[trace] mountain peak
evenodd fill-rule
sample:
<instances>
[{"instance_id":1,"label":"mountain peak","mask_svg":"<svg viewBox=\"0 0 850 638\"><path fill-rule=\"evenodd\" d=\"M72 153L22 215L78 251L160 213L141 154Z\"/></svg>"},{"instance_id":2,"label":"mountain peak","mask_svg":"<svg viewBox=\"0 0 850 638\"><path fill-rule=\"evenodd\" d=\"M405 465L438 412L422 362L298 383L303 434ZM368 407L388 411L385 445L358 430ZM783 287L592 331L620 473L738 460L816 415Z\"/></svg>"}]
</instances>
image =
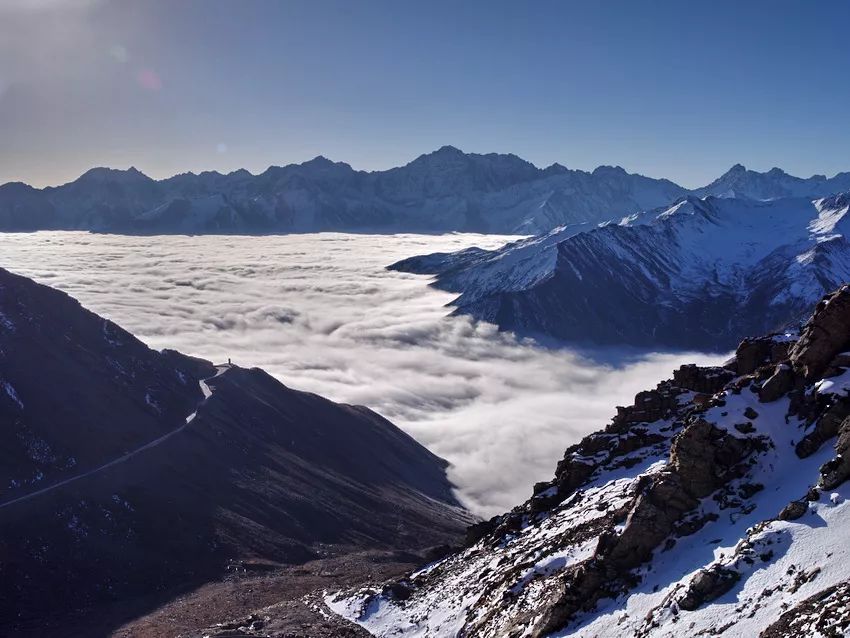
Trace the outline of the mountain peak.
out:
<instances>
[{"instance_id":1,"label":"mountain peak","mask_svg":"<svg viewBox=\"0 0 850 638\"><path fill-rule=\"evenodd\" d=\"M450 145L445 145L432 152L423 154L416 158L412 163L416 163L427 162L433 160L443 160L464 159L468 157L462 150Z\"/></svg>"},{"instance_id":2,"label":"mountain peak","mask_svg":"<svg viewBox=\"0 0 850 638\"><path fill-rule=\"evenodd\" d=\"M543 169L543 172L547 174L561 174L570 172L568 168L559 163L556 162Z\"/></svg>"},{"instance_id":3,"label":"mountain peak","mask_svg":"<svg viewBox=\"0 0 850 638\"><path fill-rule=\"evenodd\" d=\"M322 155L319 155L297 166L313 170L326 172L331 171L335 172L340 170L351 171L353 170L349 164L342 162L336 162Z\"/></svg>"},{"instance_id":4,"label":"mountain peak","mask_svg":"<svg viewBox=\"0 0 850 638\"><path fill-rule=\"evenodd\" d=\"M432 155L440 154L443 155L465 155L461 150L456 147L449 145L444 145L432 153Z\"/></svg>"},{"instance_id":5,"label":"mountain peak","mask_svg":"<svg viewBox=\"0 0 850 638\"><path fill-rule=\"evenodd\" d=\"M334 162L326 157L322 155L318 155L312 159L305 162L304 161L304 165L317 166L333 166Z\"/></svg>"},{"instance_id":6,"label":"mountain peak","mask_svg":"<svg viewBox=\"0 0 850 638\"><path fill-rule=\"evenodd\" d=\"M96 167L88 170L79 177L75 182L94 182L117 181L129 182L134 181L154 181L133 166L125 170L106 167Z\"/></svg>"},{"instance_id":7,"label":"mountain peak","mask_svg":"<svg viewBox=\"0 0 850 638\"><path fill-rule=\"evenodd\" d=\"M628 174L626 170L620 166L601 165L594 169L592 173L595 176L602 176L606 175L615 176L624 176Z\"/></svg>"},{"instance_id":8,"label":"mountain peak","mask_svg":"<svg viewBox=\"0 0 850 638\"><path fill-rule=\"evenodd\" d=\"M456 165L470 157L459 149L449 145L444 145L438 149L429 153L422 154L412 161L406 166L429 166L433 164L451 166Z\"/></svg>"}]
</instances>

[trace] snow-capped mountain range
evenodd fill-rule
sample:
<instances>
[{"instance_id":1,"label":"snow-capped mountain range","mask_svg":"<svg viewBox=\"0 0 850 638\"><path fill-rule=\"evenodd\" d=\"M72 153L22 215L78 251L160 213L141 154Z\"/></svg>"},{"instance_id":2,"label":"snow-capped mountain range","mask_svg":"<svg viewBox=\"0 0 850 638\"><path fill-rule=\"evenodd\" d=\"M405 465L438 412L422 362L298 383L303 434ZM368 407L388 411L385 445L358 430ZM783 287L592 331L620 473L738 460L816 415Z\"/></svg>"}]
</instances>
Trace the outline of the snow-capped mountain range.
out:
<instances>
[{"instance_id":1,"label":"snow-capped mountain range","mask_svg":"<svg viewBox=\"0 0 850 638\"><path fill-rule=\"evenodd\" d=\"M564 225L595 224L614 218L669 204L688 194L767 198L782 196L824 196L850 189L850 173L799 179L776 169L760 174L737 166L704 188L690 191L669 181L631 174L618 167L602 166L591 172L571 170L557 164L541 169L512 154L469 154L447 145L402 167L376 172L357 171L348 165L321 157L299 164L271 168L256 176L243 169L225 175L216 172L188 173L157 181L132 168L125 170L94 168L67 185L37 189L18 182L0 186L0 230L78 229L125 233L279 233L325 231L393 232L434 232L467 231L495 233L536 234Z\"/></svg>"},{"instance_id":2,"label":"snow-capped mountain range","mask_svg":"<svg viewBox=\"0 0 850 638\"><path fill-rule=\"evenodd\" d=\"M470 249L454 254L437 254L407 259L390 267L400 270L437 275L435 286L461 294L453 303L459 313L466 313L519 333L551 336L568 341L641 346L728 350L744 336L800 325L810 306L823 294L850 279L850 215L850 193L816 199L796 196L765 200L736 197L688 196L671 206L628 216L615 223L605 223L593 228L566 226L539 236L514 242L494 251Z\"/></svg>"},{"instance_id":3,"label":"snow-capped mountain range","mask_svg":"<svg viewBox=\"0 0 850 638\"><path fill-rule=\"evenodd\" d=\"M536 484L531 498L508 513L469 528L465 545L401 579L361 589L327 593L327 607L381 638L626 637L639 638L722 635L774 638L847 636L850 627L850 546L846 541L850 515L850 329L850 285L821 300L802 332L762 337L741 342L734 358L721 367L682 366L654 389L637 394L634 405L619 409L609 426L568 448L551 481Z\"/></svg>"}]
</instances>

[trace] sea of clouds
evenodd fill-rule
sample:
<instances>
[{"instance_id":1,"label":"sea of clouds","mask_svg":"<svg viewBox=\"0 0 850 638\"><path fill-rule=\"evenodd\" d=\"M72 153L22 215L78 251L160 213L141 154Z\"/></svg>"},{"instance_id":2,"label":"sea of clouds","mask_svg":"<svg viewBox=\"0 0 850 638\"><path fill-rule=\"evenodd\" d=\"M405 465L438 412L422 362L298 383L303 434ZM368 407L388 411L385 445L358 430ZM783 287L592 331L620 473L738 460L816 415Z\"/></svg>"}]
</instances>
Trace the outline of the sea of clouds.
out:
<instances>
[{"instance_id":1,"label":"sea of clouds","mask_svg":"<svg viewBox=\"0 0 850 638\"><path fill-rule=\"evenodd\" d=\"M236 365L263 367L290 387L316 392L338 401L368 405L397 424L451 464L450 475L464 503L483 516L499 513L528 498L533 482L550 478L566 447L609 422L615 406L630 403L636 391L651 388L682 362L718 362L723 356L647 353L617 365L603 364L569 350L547 350L464 317L447 317L452 295L428 287L429 278L384 270L386 265L415 254L461 249L473 245L491 249L511 238L495 236L454 234L441 236L324 234L252 237L234 236L172 236L144 237L44 232L31 234L0 234L1 266L71 293L90 309L113 320L155 348L172 348L219 362L231 358Z\"/></svg>"}]
</instances>

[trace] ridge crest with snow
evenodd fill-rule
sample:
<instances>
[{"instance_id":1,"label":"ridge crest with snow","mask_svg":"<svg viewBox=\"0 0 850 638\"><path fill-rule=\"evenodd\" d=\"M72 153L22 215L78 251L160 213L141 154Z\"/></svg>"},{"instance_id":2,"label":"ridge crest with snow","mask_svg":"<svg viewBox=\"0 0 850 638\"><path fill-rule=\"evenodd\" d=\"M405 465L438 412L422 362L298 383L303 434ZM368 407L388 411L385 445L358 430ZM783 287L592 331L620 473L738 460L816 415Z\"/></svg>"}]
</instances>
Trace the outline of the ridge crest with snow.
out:
<instances>
[{"instance_id":1,"label":"ridge crest with snow","mask_svg":"<svg viewBox=\"0 0 850 638\"><path fill-rule=\"evenodd\" d=\"M568 449L552 480L535 485L532 498L507 513L470 528L465 546L397 581L359 590L327 594L327 606L381 638L472 636L483 638L514 636L672 637L723 633L770 638L845 635L850 628L850 549L846 543L850 514L850 317L850 286L844 286L819 302L800 335L782 334L745 340L724 367L683 366L653 390L637 394L633 407L620 408L609 426Z\"/></svg>"}]
</instances>

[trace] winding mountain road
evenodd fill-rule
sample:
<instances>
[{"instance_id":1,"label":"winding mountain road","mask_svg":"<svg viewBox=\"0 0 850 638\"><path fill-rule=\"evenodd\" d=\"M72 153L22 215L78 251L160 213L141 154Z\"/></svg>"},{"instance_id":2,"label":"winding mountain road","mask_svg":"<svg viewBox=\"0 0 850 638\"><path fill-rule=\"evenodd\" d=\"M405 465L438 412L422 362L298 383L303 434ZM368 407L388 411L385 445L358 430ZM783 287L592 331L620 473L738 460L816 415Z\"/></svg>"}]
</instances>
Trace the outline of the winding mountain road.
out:
<instances>
[{"instance_id":1,"label":"winding mountain road","mask_svg":"<svg viewBox=\"0 0 850 638\"><path fill-rule=\"evenodd\" d=\"M198 410L212 395L212 391L207 384L208 381L219 376L232 366L226 365L219 365L215 375L199 381L203 397L196 410L186 417L185 422L177 428L125 454L102 465L82 473L73 476L35 491L7 501L0 503L0 509L31 499L84 478L91 476L111 467L122 463L147 450L158 446L167 440L183 431L195 418Z\"/></svg>"}]
</instances>

